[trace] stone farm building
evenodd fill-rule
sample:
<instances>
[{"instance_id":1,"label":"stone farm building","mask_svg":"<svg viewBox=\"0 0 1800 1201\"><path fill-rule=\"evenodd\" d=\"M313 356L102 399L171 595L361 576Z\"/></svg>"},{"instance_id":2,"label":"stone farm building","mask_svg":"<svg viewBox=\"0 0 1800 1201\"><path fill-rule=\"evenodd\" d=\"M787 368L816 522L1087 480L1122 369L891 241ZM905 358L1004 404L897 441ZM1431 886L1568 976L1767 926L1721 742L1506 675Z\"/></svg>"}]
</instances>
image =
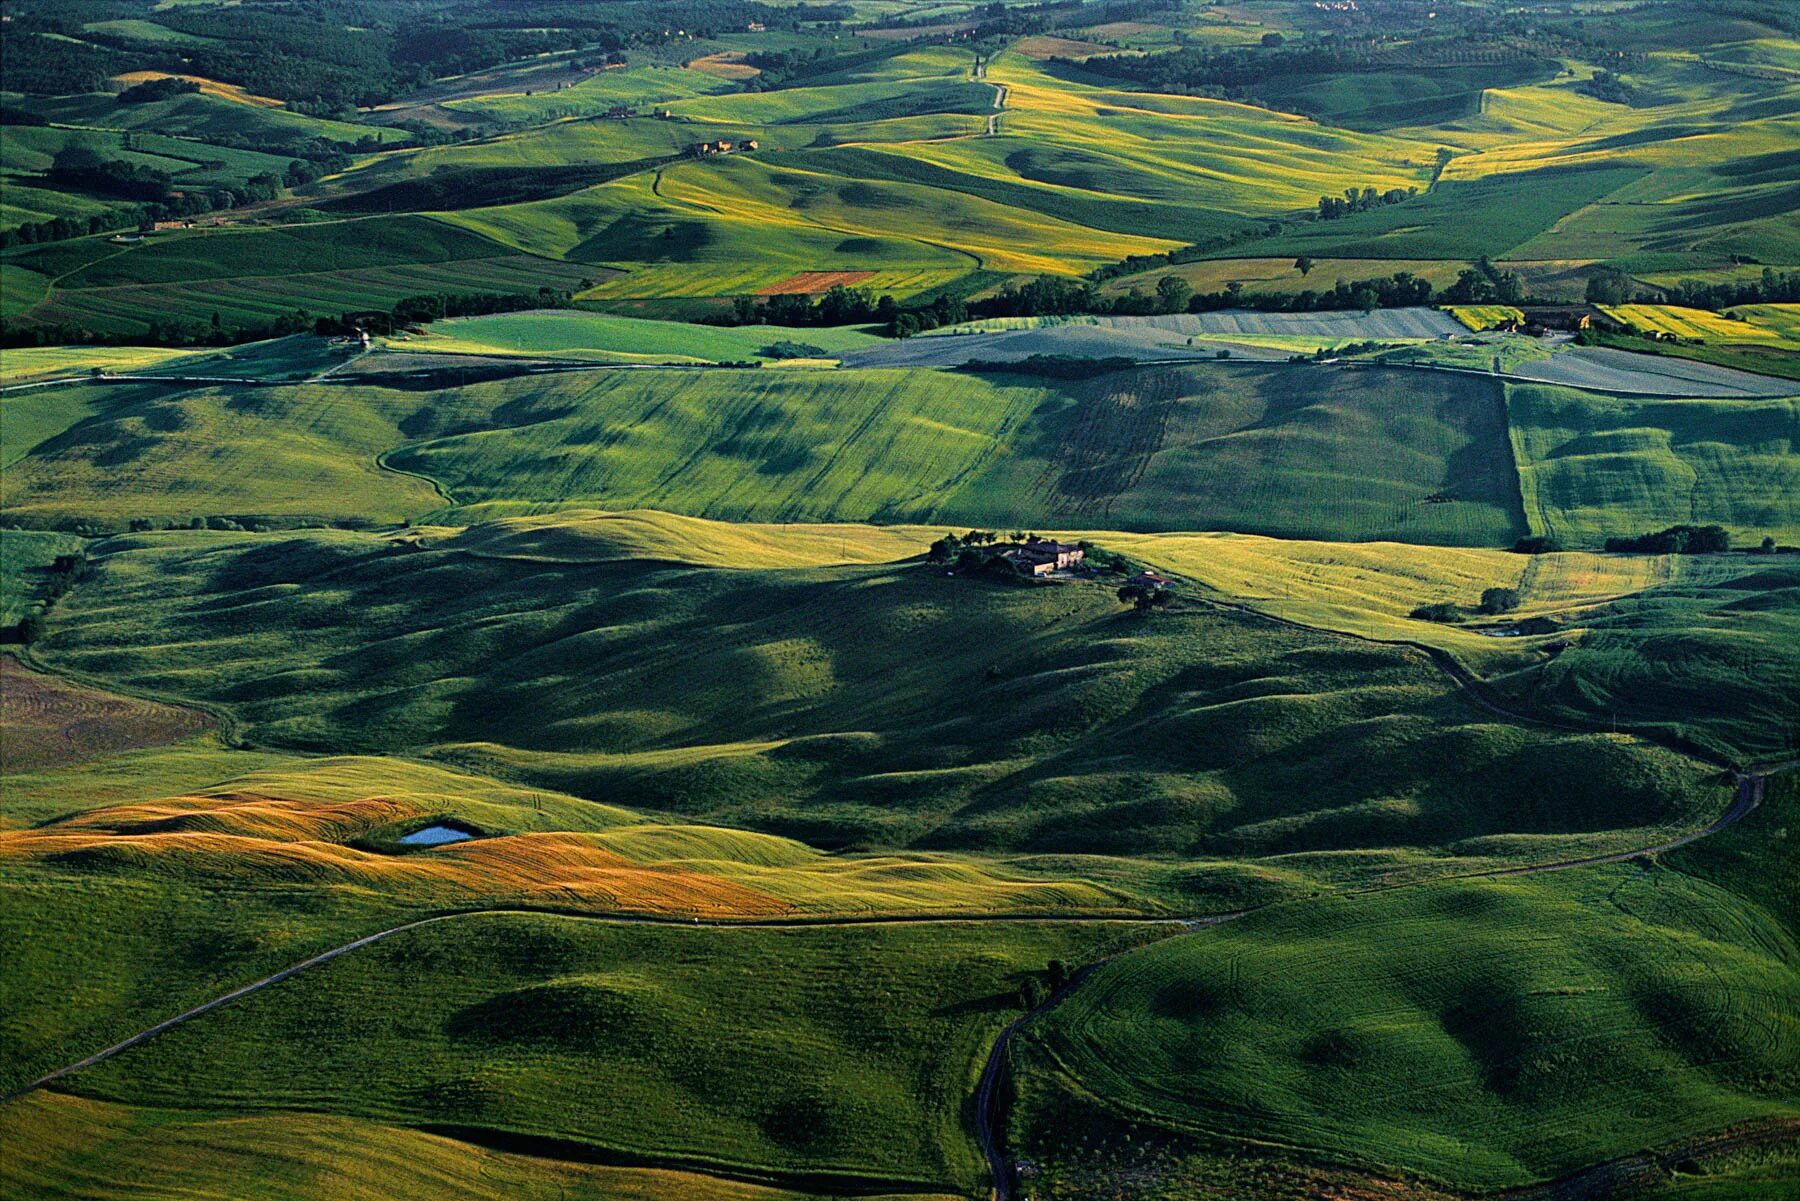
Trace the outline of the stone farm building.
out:
<instances>
[{"instance_id":1,"label":"stone farm building","mask_svg":"<svg viewBox=\"0 0 1800 1201\"><path fill-rule=\"evenodd\" d=\"M1006 547L998 552L998 556L1007 560L1024 573L1034 576L1042 576L1058 570L1064 570L1083 564L1085 557L1085 551L1078 545L1034 539L1021 544Z\"/></svg>"}]
</instances>

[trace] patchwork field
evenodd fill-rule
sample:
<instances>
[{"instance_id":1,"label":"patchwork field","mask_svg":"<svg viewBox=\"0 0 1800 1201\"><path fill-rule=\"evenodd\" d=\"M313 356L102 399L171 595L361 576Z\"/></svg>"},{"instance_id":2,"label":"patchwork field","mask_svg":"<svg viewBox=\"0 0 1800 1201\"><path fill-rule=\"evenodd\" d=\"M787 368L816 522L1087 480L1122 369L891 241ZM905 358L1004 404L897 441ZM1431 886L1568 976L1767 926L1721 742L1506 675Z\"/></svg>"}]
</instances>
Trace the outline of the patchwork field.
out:
<instances>
[{"instance_id":1,"label":"patchwork field","mask_svg":"<svg viewBox=\"0 0 1800 1201\"><path fill-rule=\"evenodd\" d=\"M7 6L0 180L0 1195L95 1201L352 1198L1035 1201L1800 1201L1800 855L1800 501L1800 25L1777 0L1552 4L1176 0L747 2L22 0Z\"/></svg>"}]
</instances>

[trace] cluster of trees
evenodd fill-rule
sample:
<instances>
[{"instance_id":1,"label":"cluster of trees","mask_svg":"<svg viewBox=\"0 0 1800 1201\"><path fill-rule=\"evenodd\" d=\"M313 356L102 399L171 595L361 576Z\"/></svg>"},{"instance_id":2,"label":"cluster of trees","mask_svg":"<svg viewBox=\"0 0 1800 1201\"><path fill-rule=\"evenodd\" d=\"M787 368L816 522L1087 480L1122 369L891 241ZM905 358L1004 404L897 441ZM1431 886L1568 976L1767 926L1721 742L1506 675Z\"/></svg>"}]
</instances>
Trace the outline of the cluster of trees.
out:
<instances>
[{"instance_id":1,"label":"cluster of trees","mask_svg":"<svg viewBox=\"0 0 1800 1201\"><path fill-rule=\"evenodd\" d=\"M1485 615L1500 615L1517 609L1522 599L1518 590L1510 587L1489 587L1482 592L1476 611ZM1435 602L1414 608L1409 615L1412 619L1445 623L1460 622L1466 614L1464 607L1453 602Z\"/></svg>"},{"instance_id":2,"label":"cluster of trees","mask_svg":"<svg viewBox=\"0 0 1800 1201\"><path fill-rule=\"evenodd\" d=\"M200 90L198 82L171 75L146 81L126 88L117 95L118 102L125 104L151 103L189 94L198 94Z\"/></svg>"},{"instance_id":3,"label":"cluster of trees","mask_svg":"<svg viewBox=\"0 0 1800 1201\"><path fill-rule=\"evenodd\" d=\"M1474 268L1460 271L1457 281L1440 292L1437 298L1440 303L1461 305L1476 304L1496 304L1517 305L1526 301L1527 293L1523 279L1517 273L1497 268L1484 255Z\"/></svg>"},{"instance_id":4,"label":"cluster of trees","mask_svg":"<svg viewBox=\"0 0 1800 1201\"><path fill-rule=\"evenodd\" d=\"M73 553L58 555L46 571L45 580L40 589L41 599L31 607L11 631L11 640L28 645L34 643L41 635L47 612L88 573L88 563L84 552L77 551Z\"/></svg>"},{"instance_id":5,"label":"cluster of trees","mask_svg":"<svg viewBox=\"0 0 1800 1201\"><path fill-rule=\"evenodd\" d=\"M940 325L977 317L1075 315L1079 314L1148 315L1206 311L1242 307L1266 311L1373 310L1385 307L1410 307L1432 303L1436 295L1429 281L1405 271L1388 276L1337 282L1331 289L1305 290L1289 295L1250 294L1236 281L1220 291L1197 293L1180 276L1164 276L1149 294L1135 288L1122 296L1106 297L1091 280L1046 276L1006 287L984 300L949 305L954 321L938 321ZM916 309L902 309L890 325L891 333L901 337L938 326L915 319ZM1303 258L1297 262L1310 270L1311 260Z\"/></svg>"},{"instance_id":6,"label":"cluster of trees","mask_svg":"<svg viewBox=\"0 0 1800 1201\"><path fill-rule=\"evenodd\" d=\"M1729 534L1722 526L1678 524L1657 532L1628 537L1612 537L1605 540L1604 549L1609 552L1644 554L1692 554L1721 553L1730 550Z\"/></svg>"},{"instance_id":7,"label":"cluster of trees","mask_svg":"<svg viewBox=\"0 0 1800 1201\"><path fill-rule=\"evenodd\" d=\"M1131 604L1137 613L1147 613L1159 608L1166 608L1172 600L1171 592L1161 584L1145 583L1128 583L1117 590L1117 596L1121 603Z\"/></svg>"},{"instance_id":8,"label":"cluster of trees","mask_svg":"<svg viewBox=\"0 0 1800 1201\"><path fill-rule=\"evenodd\" d=\"M931 544L927 553L928 562L945 566L958 573L968 575L986 575L1009 582L1017 582L1020 574L1016 566L998 553L994 546L1002 537L997 531L971 530L962 536L949 532ZM1023 542L1035 536L1017 532L1012 535L1011 542Z\"/></svg>"},{"instance_id":9,"label":"cluster of trees","mask_svg":"<svg viewBox=\"0 0 1800 1201\"><path fill-rule=\"evenodd\" d=\"M1717 283L1689 280L1661 289L1665 302L1673 304L1716 311L1747 304L1800 302L1800 271L1780 272L1766 266L1758 279Z\"/></svg>"},{"instance_id":10,"label":"cluster of trees","mask_svg":"<svg viewBox=\"0 0 1800 1201\"><path fill-rule=\"evenodd\" d=\"M79 144L66 146L55 154L48 174L50 181L60 187L95 192L103 195L142 201L162 201L167 199L174 179L168 172L119 159L108 159L91 147Z\"/></svg>"},{"instance_id":11,"label":"cluster of trees","mask_svg":"<svg viewBox=\"0 0 1800 1201\"><path fill-rule=\"evenodd\" d=\"M541 309L574 307L572 293L545 286L531 292L482 292L422 294L402 299L386 311L347 313L335 318L321 317L314 324L315 333L335 334L357 329L369 329L373 332L391 332L392 328L423 324L442 319Z\"/></svg>"},{"instance_id":12,"label":"cluster of trees","mask_svg":"<svg viewBox=\"0 0 1800 1201\"><path fill-rule=\"evenodd\" d=\"M1342 197L1320 196L1317 215L1319 220L1332 220L1394 204L1416 197L1419 191L1418 187L1394 188L1378 193L1374 187L1366 186L1360 189L1346 188Z\"/></svg>"},{"instance_id":13,"label":"cluster of trees","mask_svg":"<svg viewBox=\"0 0 1800 1201\"><path fill-rule=\"evenodd\" d=\"M1636 92L1622 77L1608 70L1602 69L1589 79L1578 85L1576 90L1605 102L1627 105L1632 104L1636 97Z\"/></svg>"},{"instance_id":14,"label":"cluster of trees","mask_svg":"<svg viewBox=\"0 0 1800 1201\"><path fill-rule=\"evenodd\" d=\"M899 315L899 306L891 295L877 295L868 289L835 285L816 299L804 294L783 294L760 298L745 296L735 297L730 316L713 318L714 323L730 325L765 324L787 326L832 326L873 323L889 324Z\"/></svg>"},{"instance_id":15,"label":"cluster of trees","mask_svg":"<svg viewBox=\"0 0 1800 1201\"><path fill-rule=\"evenodd\" d=\"M829 352L823 348L812 344L787 340L780 340L761 347L759 352L762 356L778 360L827 358Z\"/></svg>"}]
</instances>

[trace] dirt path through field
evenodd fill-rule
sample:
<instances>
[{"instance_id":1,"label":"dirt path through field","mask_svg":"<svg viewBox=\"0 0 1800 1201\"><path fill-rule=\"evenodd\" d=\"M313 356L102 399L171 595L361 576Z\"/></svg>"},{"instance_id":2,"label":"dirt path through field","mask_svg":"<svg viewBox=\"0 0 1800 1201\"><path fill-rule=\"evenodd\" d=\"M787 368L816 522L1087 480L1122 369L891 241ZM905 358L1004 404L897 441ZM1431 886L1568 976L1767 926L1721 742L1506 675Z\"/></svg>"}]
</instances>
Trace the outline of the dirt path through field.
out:
<instances>
[{"instance_id":1,"label":"dirt path through field","mask_svg":"<svg viewBox=\"0 0 1800 1201\"><path fill-rule=\"evenodd\" d=\"M905 914L838 917L723 920L637 914L577 914L515 907L471 910L430 916L383 929L321 952L176 1015L81 1060L57 1069L1 1097L1 1104L29 1094L85 1068L95 1066L216 1009L288 979L301 972L396 935L428 926L471 918L509 915L552 916L578 921L618 925L644 925L702 929L793 930L894 925L1014 924L1062 924L1191 927L1196 920L1203 922L1226 919L1035 914L957 915Z\"/></svg>"}]
</instances>

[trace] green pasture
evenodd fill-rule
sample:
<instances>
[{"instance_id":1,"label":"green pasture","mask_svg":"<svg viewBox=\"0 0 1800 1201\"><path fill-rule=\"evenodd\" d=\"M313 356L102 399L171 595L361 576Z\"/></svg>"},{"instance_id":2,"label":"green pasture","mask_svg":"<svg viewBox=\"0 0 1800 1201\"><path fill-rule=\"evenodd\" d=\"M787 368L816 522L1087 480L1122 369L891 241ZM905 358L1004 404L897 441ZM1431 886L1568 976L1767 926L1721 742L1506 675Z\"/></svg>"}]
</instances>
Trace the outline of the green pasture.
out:
<instances>
[{"instance_id":1,"label":"green pasture","mask_svg":"<svg viewBox=\"0 0 1800 1201\"><path fill-rule=\"evenodd\" d=\"M1534 532L1552 535L1571 545L1598 545L1608 537L1651 532L1677 523L1723 524L1740 545L1753 545L1767 534L1787 544L1800 540L1800 464L1792 450L1800 430L1800 411L1795 401L1631 400L1548 386L1508 385L1507 404L1525 511Z\"/></svg>"},{"instance_id":2,"label":"green pasture","mask_svg":"<svg viewBox=\"0 0 1800 1201\"><path fill-rule=\"evenodd\" d=\"M552 526L525 543L489 540L482 529L390 536L319 532L256 536L180 532L115 539L90 550L97 572L57 607L37 652L45 662L148 694L224 707L251 741L297 749L418 754L613 804L766 830L822 844L1205 857L1357 851L1340 862L1351 874L1415 869L1383 848L1434 846L1507 859L1610 846L1688 824L1718 801L1686 760L1607 735L1569 735L1508 725L1464 698L1420 654L1189 606L1146 620L1121 607L1109 582L1022 589L951 577L919 563L742 571L612 557Z\"/></svg>"},{"instance_id":3,"label":"green pasture","mask_svg":"<svg viewBox=\"0 0 1800 1201\"><path fill-rule=\"evenodd\" d=\"M1015 1068L1025 1067L1024 1114L1014 1127L1052 1160L1067 1155L1057 1140L1052 1079L1070 1081L1110 1118L1273 1144L1361 1167L1417 1173L1459 1189L1488 1189L1565 1175L1583 1166L1743 1123L1794 1116L1793 1084L1800 1067L1800 1029L1794 1024L1794 858L1787 845L1800 789L1777 777L1762 808L1735 826L1655 861L1508 880L1469 881L1283 906L1145 949L1100 969L1083 989L1031 1027ZM1683 1167L1655 1196L1760 1196L1784 1157L1755 1151Z\"/></svg>"},{"instance_id":4,"label":"green pasture","mask_svg":"<svg viewBox=\"0 0 1800 1201\"><path fill-rule=\"evenodd\" d=\"M62 439L9 453L5 514L43 524L250 514L394 520L453 503L520 502L659 509L727 520L918 521L1153 530L1222 528L1290 536L1508 546L1523 533L1497 383L1449 375L1247 366L1152 368L1062 384L1019 376L882 370L832 372L625 370L504 379L434 390L335 384L247 389L228 384L127 393L102 413L76 412L55 388L5 402L88 420ZM487 317L393 345L483 353L751 357L778 341L817 342L827 355L850 348L861 334L806 330L693 328L591 315ZM191 369L250 374L245 365L211 358ZM277 374L319 369L278 357L266 369Z\"/></svg>"},{"instance_id":5,"label":"green pasture","mask_svg":"<svg viewBox=\"0 0 1800 1201\"><path fill-rule=\"evenodd\" d=\"M323 1114L176 1111L118 1106L55 1093L38 1095L0 1110L0 1133L12 1152L0 1165L0 1188L58 1201L138 1197L148 1192L208 1190L242 1195L246 1187L266 1201L349 1201L373 1189L396 1201L559 1201L567 1197L593 1197L616 1201L817 1201L818 1194L663 1168L621 1167L548 1158L528 1151L500 1151L411 1128ZM870 1201L952 1201L947 1195L911 1194L871 1196ZM268 1150L274 1144L284 1148L278 1166L272 1165Z\"/></svg>"},{"instance_id":6,"label":"green pasture","mask_svg":"<svg viewBox=\"0 0 1800 1201\"><path fill-rule=\"evenodd\" d=\"M259 141L296 142L317 139L351 145L370 139L379 144L400 145L408 136L405 131L314 117L285 108L248 105L202 92L147 103L121 104L113 93L90 93L56 97L31 97L18 100L19 106L57 125L77 128L140 131L207 142L209 137L251 137ZM226 148L208 145L207 153L226 153Z\"/></svg>"},{"instance_id":7,"label":"green pasture","mask_svg":"<svg viewBox=\"0 0 1800 1201\"><path fill-rule=\"evenodd\" d=\"M1135 953L1108 966L1028 1032L1027 1087L1033 1070L1067 1073L1103 1108L1153 1125L1295 1147L1351 1164L1419 1173L1462 1189L1495 1189L1564 1175L1591 1163L1741 1122L1793 1115L1792 1088L1800 1062L1800 1035L1791 1018L1800 990L1792 965L1793 933L1736 892L1663 869L1630 865L1533 879L1465 882L1278 908Z\"/></svg>"},{"instance_id":8,"label":"green pasture","mask_svg":"<svg viewBox=\"0 0 1800 1201\"><path fill-rule=\"evenodd\" d=\"M452 1125L491 1133L568 1139L620 1154L727 1172L827 1176L881 1190L973 1191L986 1169L966 1126L964 1103L989 1040L1018 1013L1018 988L1053 959L1081 962L1120 933L1062 925L733 932L615 927L555 916L494 915L418 929L320 967L83 1075L76 1088L92 1098L219 1108L256 1096L259 1105L328 1110L395 1123Z\"/></svg>"},{"instance_id":9,"label":"green pasture","mask_svg":"<svg viewBox=\"0 0 1800 1201\"><path fill-rule=\"evenodd\" d=\"M604 363L642 361L708 362L762 359L775 362L779 357L764 352L782 342L818 347L822 356L877 343L876 336L851 328L782 329L763 326L713 327L611 316L595 313L560 311L507 314L433 322L424 338L411 337L392 344L412 352L543 357Z\"/></svg>"}]
</instances>

